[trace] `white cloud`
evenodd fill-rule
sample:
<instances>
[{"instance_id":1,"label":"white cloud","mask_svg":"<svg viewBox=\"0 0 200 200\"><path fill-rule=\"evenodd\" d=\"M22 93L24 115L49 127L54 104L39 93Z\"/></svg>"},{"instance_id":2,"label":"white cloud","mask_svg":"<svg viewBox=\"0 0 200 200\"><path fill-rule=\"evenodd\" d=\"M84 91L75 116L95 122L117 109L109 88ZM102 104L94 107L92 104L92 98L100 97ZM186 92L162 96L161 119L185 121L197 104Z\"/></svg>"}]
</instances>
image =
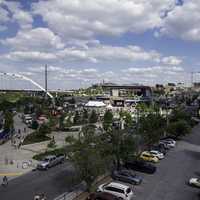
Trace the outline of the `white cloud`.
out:
<instances>
[{"instance_id":1,"label":"white cloud","mask_svg":"<svg viewBox=\"0 0 200 200\"><path fill-rule=\"evenodd\" d=\"M162 63L168 65L180 65L183 61L181 59L174 56L168 56L170 57L165 57L162 59Z\"/></svg>"},{"instance_id":2,"label":"white cloud","mask_svg":"<svg viewBox=\"0 0 200 200\"><path fill-rule=\"evenodd\" d=\"M0 24L3 20L4 24L6 22L17 22L21 29L28 29L32 28L33 19L31 13L23 10L23 9L21 6L20 2L14 1L1 1L0 4Z\"/></svg>"},{"instance_id":3,"label":"white cloud","mask_svg":"<svg viewBox=\"0 0 200 200\"><path fill-rule=\"evenodd\" d=\"M55 60L56 58L56 56L54 54L50 53L39 52L35 51L30 51L32 52L28 51L29 52L23 51L14 51L16 52L12 52L8 54L0 56L4 59L6 59L14 61L22 61L20 62L25 61L43 61L47 60L45 61Z\"/></svg>"},{"instance_id":4,"label":"white cloud","mask_svg":"<svg viewBox=\"0 0 200 200\"><path fill-rule=\"evenodd\" d=\"M48 1L41 1L33 5L33 10L34 14L38 14L42 16L44 21L48 23L49 27L54 31L59 34L66 39L75 38L84 39L93 38L98 35L119 35L123 34L127 32L134 32L136 33L143 32L150 29L154 29L155 27L159 27L162 21L161 16L163 12L170 9L175 6L175 0L139 0L141 1L135 0L85 0L50 0Z\"/></svg>"},{"instance_id":5,"label":"white cloud","mask_svg":"<svg viewBox=\"0 0 200 200\"><path fill-rule=\"evenodd\" d=\"M5 45L10 47L10 48L15 50L32 51L48 51L58 49L60 49L64 47L64 45L61 40L60 38L47 28L35 28L35 29L19 31L16 36L12 38L8 38L4 40L1 40L1 43Z\"/></svg>"},{"instance_id":6,"label":"white cloud","mask_svg":"<svg viewBox=\"0 0 200 200\"><path fill-rule=\"evenodd\" d=\"M160 32L161 35L168 35L172 37L175 37L183 39L183 40L200 41L200 22L199 24L200 18L200 1L198 0L184 0L184 5L175 7L172 11L168 13L168 15L163 21L161 25Z\"/></svg>"},{"instance_id":7,"label":"white cloud","mask_svg":"<svg viewBox=\"0 0 200 200\"><path fill-rule=\"evenodd\" d=\"M1 7L1 6L2 5L0 1L0 21L1 23L9 21L10 17L9 19L9 15L8 11Z\"/></svg>"},{"instance_id":8,"label":"white cloud","mask_svg":"<svg viewBox=\"0 0 200 200\"><path fill-rule=\"evenodd\" d=\"M13 19L17 21L18 22L22 29L27 29L32 28L33 19L31 15L28 13L21 10L16 11L16 9L13 15Z\"/></svg>"},{"instance_id":9,"label":"white cloud","mask_svg":"<svg viewBox=\"0 0 200 200\"><path fill-rule=\"evenodd\" d=\"M66 48L63 50L57 53L57 55L61 58L65 58L70 57L68 58L75 59L86 60L94 63L106 61L114 61L119 60L127 62L134 61L145 61L160 62L160 58L161 56L158 52L151 50L153 51L146 51L138 46L130 46L132 45L126 46L114 46L98 44L98 45L92 46L88 46L88 47L83 49L79 48Z\"/></svg>"}]
</instances>

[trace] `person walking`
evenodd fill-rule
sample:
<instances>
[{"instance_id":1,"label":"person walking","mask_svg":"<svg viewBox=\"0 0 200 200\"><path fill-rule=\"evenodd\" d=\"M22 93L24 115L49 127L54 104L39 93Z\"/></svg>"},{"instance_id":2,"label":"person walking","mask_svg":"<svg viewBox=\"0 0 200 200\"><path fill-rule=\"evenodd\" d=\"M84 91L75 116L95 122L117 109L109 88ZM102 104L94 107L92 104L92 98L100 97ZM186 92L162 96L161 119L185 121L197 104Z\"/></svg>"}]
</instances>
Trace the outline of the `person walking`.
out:
<instances>
[{"instance_id":1,"label":"person walking","mask_svg":"<svg viewBox=\"0 0 200 200\"><path fill-rule=\"evenodd\" d=\"M7 176L4 176L3 179L2 186L6 187L7 185L8 187L8 180Z\"/></svg>"}]
</instances>

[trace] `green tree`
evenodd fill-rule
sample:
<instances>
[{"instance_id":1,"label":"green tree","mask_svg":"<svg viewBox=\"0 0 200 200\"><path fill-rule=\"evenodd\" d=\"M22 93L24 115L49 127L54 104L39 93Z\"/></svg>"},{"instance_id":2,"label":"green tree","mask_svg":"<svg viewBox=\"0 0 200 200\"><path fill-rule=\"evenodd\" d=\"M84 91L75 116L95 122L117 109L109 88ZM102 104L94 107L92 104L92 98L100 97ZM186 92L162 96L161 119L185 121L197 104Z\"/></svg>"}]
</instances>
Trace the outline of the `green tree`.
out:
<instances>
[{"instance_id":1,"label":"green tree","mask_svg":"<svg viewBox=\"0 0 200 200\"><path fill-rule=\"evenodd\" d=\"M76 104L76 100L73 96L68 102L71 104Z\"/></svg>"},{"instance_id":2,"label":"green tree","mask_svg":"<svg viewBox=\"0 0 200 200\"><path fill-rule=\"evenodd\" d=\"M51 132L51 131L50 127L46 124L42 124L39 128L36 134L38 138L39 137L44 137Z\"/></svg>"},{"instance_id":3,"label":"green tree","mask_svg":"<svg viewBox=\"0 0 200 200\"><path fill-rule=\"evenodd\" d=\"M80 125L81 123L81 116L79 112L80 111L76 111L75 113L74 120L73 120L75 125Z\"/></svg>"},{"instance_id":4,"label":"green tree","mask_svg":"<svg viewBox=\"0 0 200 200\"><path fill-rule=\"evenodd\" d=\"M141 117L139 121L138 133L141 134L142 138L143 138L144 142L147 146L151 146L152 144L157 143L162 136L163 136L166 125L166 121L165 120L160 114L155 114L151 113L146 116Z\"/></svg>"},{"instance_id":5,"label":"green tree","mask_svg":"<svg viewBox=\"0 0 200 200\"><path fill-rule=\"evenodd\" d=\"M6 111L4 115L4 120L5 118L4 125L4 130L9 131L12 129L13 129L14 125L13 115L12 112Z\"/></svg>"},{"instance_id":6,"label":"green tree","mask_svg":"<svg viewBox=\"0 0 200 200\"><path fill-rule=\"evenodd\" d=\"M32 130L33 129L37 130L39 126L38 122L35 120L32 122L31 128L32 126Z\"/></svg>"},{"instance_id":7,"label":"green tree","mask_svg":"<svg viewBox=\"0 0 200 200\"><path fill-rule=\"evenodd\" d=\"M125 111L121 111L120 114L120 118L125 120L125 126L128 128L132 126L133 125L133 121L132 117L130 113Z\"/></svg>"},{"instance_id":8,"label":"green tree","mask_svg":"<svg viewBox=\"0 0 200 200\"><path fill-rule=\"evenodd\" d=\"M66 116L64 116L66 115L62 113L60 117L59 118L59 128L60 130L64 130L65 126L64 121Z\"/></svg>"},{"instance_id":9,"label":"green tree","mask_svg":"<svg viewBox=\"0 0 200 200\"><path fill-rule=\"evenodd\" d=\"M98 116L95 110L92 110L92 112L90 116L89 121L91 123L96 123L98 120Z\"/></svg>"},{"instance_id":10,"label":"green tree","mask_svg":"<svg viewBox=\"0 0 200 200\"><path fill-rule=\"evenodd\" d=\"M78 139L76 139L70 136L66 138L66 142L70 144L72 151L71 155L70 153L70 158L73 162L81 179L85 181L87 183L88 189L91 189L92 184L99 175L104 174L104 173L106 169L106 163L105 158L102 158L100 149L98 147L97 141L99 140L94 131L94 127L90 125L88 125L84 127L83 126L82 133Z\"/></svg>"},{"instance_id":11,"label":"green tree","mask_svg":"<svg viewBox=\"0 0 200 200\"><path fill-rule=\"evenodd\" d=\"M100 136L101 140L101 145L100 149L102 150L102 155L105 156L109 157L112 162L114 168L119 169L121 165L121 162L127 160L129 156L134 154L136 146L135 143L134 135L130 133L129 133L125 130L116 129L112 129L112 131L106 132L105 132Z\"/></svg>"},{"instance_id":12,"label":"green tree","mask_svg":"<svg viewBox=\"0 0 200 200\"><path fill-rule=\"evenodd\" d=\"M191 117L189 113L187 113L184 109L179 107L179 108L174 109L171 114L170 118L170 122L176 122L174 121L184 120L189 122L191 121Z\"/></svg>"},{"instance_id":13,"label":"green tree","mask_svg":"<svg viewBox=\"0 0 200 200\"><path fill-rule=\"evenodd\" d=\"M109 131L107 130L112 129L113 117L113 116L112 112L108 110L108 111L105 112L103 119L103 127L105 131Z\"/></svg>"},{"instance_id":14,"label":"green tree","mask_svg":"<svg viewBox=\"0 0 200 200\"><path fill-rule=\"evenodd\" d=\"M171 135L176 136L174 137L178 138L182 136L184 136L189 133L190 133L191 129L192 128L188 125L187 121L180 119L182 120L180 120L173 122L170 123L167 129L167 132Z\"/></svg>"},{"instance_id":15,"label":"green tree","mask_svg":"<svg viewBox=\"0 0 200 200\"><path fill-rule=\"evenodd\" d=\"M84 109L82 115L82 124L87 124L89 119L89 115L87 109Z\"/></svg>"}]
</instances>

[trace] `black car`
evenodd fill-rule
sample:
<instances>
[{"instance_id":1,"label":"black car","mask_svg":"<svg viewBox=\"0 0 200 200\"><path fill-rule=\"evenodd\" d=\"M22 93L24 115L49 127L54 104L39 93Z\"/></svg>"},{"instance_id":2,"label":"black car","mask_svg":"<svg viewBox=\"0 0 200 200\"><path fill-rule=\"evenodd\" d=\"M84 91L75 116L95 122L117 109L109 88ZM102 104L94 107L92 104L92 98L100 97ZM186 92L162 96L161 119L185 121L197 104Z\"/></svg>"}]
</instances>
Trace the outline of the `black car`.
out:
<instances>
[{"instance_id":1,"label":"black car","mask_svg":"<svg viewBox=\"0 0 200 200\"><path fill-rule=\"evenodd\" d=\"M137 185L141 184L142 180L142 177L139 176L135 174L132 170L123 169L118 171L117 170L113 171L111 175L111 176L114 180L118 180L123 182L132 184Z\"/></svg>"},{"instance_id":2,"label":"black car","mask_svg":"<svg viewBox=\"0 0 200 200\"><path fill-rule=\"evenodd\" d=\"M139 160L136 160L132 161L127 161L125 164L125 168L135 170L135 171L139 171L145 173L152 174L156 172L156 167L153 165L144 161Z\"/></svg>"}]
</instances>

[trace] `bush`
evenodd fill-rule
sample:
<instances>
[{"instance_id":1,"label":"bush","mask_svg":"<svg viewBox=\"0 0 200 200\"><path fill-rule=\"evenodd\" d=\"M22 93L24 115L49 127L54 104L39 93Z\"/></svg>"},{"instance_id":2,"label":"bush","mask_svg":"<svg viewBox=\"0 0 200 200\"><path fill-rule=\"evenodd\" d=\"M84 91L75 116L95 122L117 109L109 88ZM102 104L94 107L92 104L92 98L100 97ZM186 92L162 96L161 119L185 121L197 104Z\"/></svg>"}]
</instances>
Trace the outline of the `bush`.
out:
<instances>
[{"instance_id":1,"label":"bush","mask_svg":"<svg viewBox=\"0 0 200 200\"><path fill-rule=\"evenodd\" d=\"M37 154L33 156L33 159L38 160L43 160L46 156L51 155L65 154L66 153L66 149L64 148L58 148L56 149L47 151L43 153Z\"/></svg>"},{"instance_id":2,"label":"bush","mask_svg":"<svg viewBox=\"0 0 200 200\"><path fill-rule=\"evenodd\" d=\"M38 133L36 132L34 132L25 137L24 142L23 140L23 145L34 144L32 143L37 143L50 140L51 138L45 135L38 135Z\"/></svg>"}]
</instances>

